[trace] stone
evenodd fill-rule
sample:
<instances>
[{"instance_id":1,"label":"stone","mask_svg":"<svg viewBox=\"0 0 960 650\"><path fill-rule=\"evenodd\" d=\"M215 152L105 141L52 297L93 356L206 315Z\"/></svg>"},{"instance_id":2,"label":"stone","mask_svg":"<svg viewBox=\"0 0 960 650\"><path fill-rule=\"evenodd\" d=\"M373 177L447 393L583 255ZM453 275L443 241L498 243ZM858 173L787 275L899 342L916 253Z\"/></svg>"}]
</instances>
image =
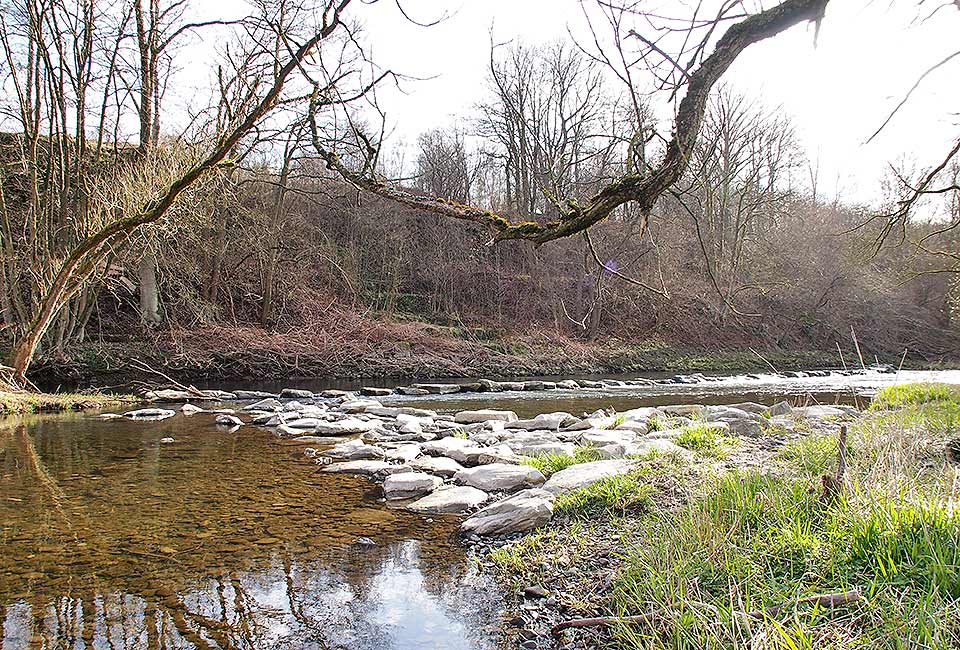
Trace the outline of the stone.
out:
<instances>
[{"instance_id":1,"label":"stone","mask_svg":"<svg viewBox=\"0 0 960 650\"><path fill-rule=\"evenodd\" d=\"M726 405L730 408L733 408L757 415L763 415L769 411L768 406L754 402L745 402L741 403L738 403Z\"/></svg>"},{"instance_id":2,"label":"stone","mask_svg":"<svg viewBox=\"0 0 960 650\"><path fill-rule=\"evenodd\" d=\"M185 415L190 415L198 413L204 412L204 409L195 405L190 403L186 403L181 406L181 412Z\"/></svg>"},{"instance_id":3,"label":"stone","mask_svg":"<svg viewBox=\"0 0 960 650\"><path fill-rule=\"evenodd\" d=\"M258 410L261 411L280 411L283 409L283 405L277 398L269 397L243 407L243 410L248 411Z\"/></svg>"},{"instance_id":4,"label":"stone","mask_svg":"<svg viewBox=\"0 0 960 650\"><path fill-rule=\"evenodd\" d=\"M354 474L369 477L381 476L406 471L402 466L389 463L379 460L354 460L356 461L337 462L325 467L320 471L328 473L339 473Z\"/></svg>"},{"instance_id":5,"label":"stone","mask_svg":"<svg viewBox=\"0 0 960 650\"><path fill-rule=\"evenodd\" d=\"M527 598L538 598L536 599L545 598L548 596L548 592L542 587L538 585L531 585L533 586L528 586L523 589L523 596Z\"/></svg>"},{"instance_id":6,"label":"stone","mask_svg":"<svg viewBox=\"0 0 960 650\"><path fill-rule=\"evenodd\" d=\"M504 390L502 386L499 382L488 379L481 379L477 382L480 387L480 392L500 392Z\"/></svg>"},{"instance_id":7,"label":"stone","mask_svg":"<svg viewBox=\"0 0 960 650\"><path fill-rule=\"evenodd\" d=\"M451 458L443 456L438 457L426 456L421 456L407 463L410 468L445 477L452 477L464 467L461 464Z\"/></svg>"},{"instance_id":8,"label":"stone","mask_svg":"<svg viewBox=\"0 0 960 650\"><path fill-rule=\"evenodd\" d=\"M604 384L602 382L598 381L582 379L578 381L580 388L587 389L599 389L604 388Z\"/></svg>"},{"instance_id":9,"label":"stone","mask_svg":"<svg viewBox=\"0 0 960 650\"><path fill-rule=\"evenodd\" d=\"M460 392L461 388L458 384L414 384L410 387L413 388L427 391L428 394L450 394Z\"/></svg>"},{"instance_id":10,"label":"stone","mask_svg":"<svg viewBox=\"0 0 960 650\"><path fill-rule=\"evenodd\" d=\"M501 388L505 391L520 391L524 390L524 386L523 382L511 381L501 381L500 384Z\"/></svg>"},{"instance_id":11,"label":"stone","mask_svg":"<svg viewBox=\"0 0 960 650\"><path fill-rule=\"evenodd\" d=\"M574 465L553 474L543 487L546 491L556 494L562 494L570 491L588 486L602 479L628 473L636 467L636 461L623 459L615 459L613 460L604 460Z\"/></svg>"},{"instance_id":12,"label":"stone","mask_svg":"<svg viewBox=\"0 0 960 650\"><path fill-rule=\"evenodd\" d=\"M771 417L786 416L792 415L793 408L787 401L782 401L772 405L769 409L769 414Z\"/></svg>"},{"instance_id":13,"label":"stone","mask_svg":"<svg viewBox=\"0 0 960 650\"><path fill-rule=\"evenodd\" d=\"M417 417L432 418L438 417L434 411L409 407L382 407L369 408L364 412L369 415L374 415L379 417L392 418L397 418L401 415L409 415Z\"/></svg>"},{"instance_id":14,"label":"stone","mask_svg":"<svg viewBox=\"0 0 960 650\"><path fill-rule=\"evenodd\" d=\"M390 500L416 498L429 494L442 485L443 479L427 473L405 471L388 476L383 483L383 488L386 499Z\"/></svg>"},{"instance_id":15,"label":"stone","mask_svg":"<svg viewBox=\"0 0 960 650\"><path fill-rule=\"evenodd\" d=\"M583 432L580 436L580 444L584 446L601 447L612 444L628 445L634 441L636 434L632 431L622 430L590 429Z\"/></svg>"},{"instance_id":16,"label":"stone","mask_svg":"<svg viewBox=\"0 0 960 650\"><path fill-rule=\"evenodd\" d=\"M158 421L173 417L176 413L172 410L157 408L146 408L124 412L123 417L134 420L149 421Z\"/></svg>"},{"instance_id":17,"label":"stone","mask_svg":"<svg viewBox=\"0 0 960 650\"><path fill-rule=\"evenodd\" d=\"M279 396L277 394L263 391L235 390L233 392L237 400L261 400L269 398L275 398Z\"/></svg>"},{"instance_id":18,"label":"stone","mask_svg":"<svg viewBox=\"0 0 960 650\"><path fill-rule=\"evenodd\" d=\"M171 444L176 442L175 438L169 437L164 437L159 440L159 443L164 444Z\"/></svg>"},{"instance_id":19,"label":"stone","mask_svg":"<svg viewBox=\"0 0 960 650\"><path fill-rule=\"evenodd\" d=\"M498 445L491 447L487 446L483 446L475 448L468 448L463 450L464 459L463 464L469 466L477 466L497 463L506 464L519 464L522 458L516 454L506 445Z\"/></svg>"},{"instance_id":20,"label":"stone","mask_svg":"<svg viewBox=\"0 0 960 650\"><path fill-rule=\"evenodd\" d=\"M580 388L580 384L576 381L572 380L563 380L556 383L556 387L559 389L572 390L576 390Z\"/></svg>"},{"instance_id":21,"label":"stone","mask_svg":"<svg viewBox=\"0 0 960 650\"><path fill-rule=\"evenodd\" d=\"M527 465L519 465L495 463L461 470L454 476L454 480L459 483L469 485L487 491L507 491L511 492L519 489L540 486L546 481L545 476L537 469Z\"/></svg>"},{"instance_id":22,"label":"stone","mask_svg":"<svg viewBox=\"0 0 960 650\"><path fill-rule=\"evenodd\" d=\"M666 415L679 416L689 416L698 417L703 413L705 408L703 405L695 404L688 404L684 405L674 405L657 407L657 410Z\"/></svg>"},{"instance_id":23,"label":"stone","mask_svg":"<svg viewBox=\"0 0 960 650\"><path fill-rule=\"evenodd\" d=\"M408 463L421 455L421 446L418 444L405 444L392 449L385 449L385 460L397 461L403 463Z\"/></svg>"},{"instance_id":24,"label":"stone","mask_svg":"<svg viewBox=\"0 0 960 650\"><path fill-rule=\"evenodd\" d=\"M388 388L372 387L360 387L359 393L364 396L379 397L392 395L393 390Z\"/></svg>"},{"instance_id":25,"label":"stone","mask_svg":"<svg viewBox=\"0 0 960 650\"><path fill-rule=\"evenodd\" d=\"M533 380L522 382L524 391L537 391L544 390L544 382L540 381Z\"/></svg>"},{"instance_id":26,"label":"stone","mask_svg":"<svg viewBox=\"0 0 960 650\"><path fill-rule=\"evenodd\" d=\"M793 407L792 412L793 416L808 418L827 418L834 417L838 418L847 415L846 411L837 407L822 405L815 405L803 407Z\"/></svg>"},{"instance_id":27,"label":"stone","mask_svg":"<svg viewBox=\"0 0 960 650\"><path fill-rule=\"evenodd\" d=\"M561 428L569 428L579 423L580 419L575 417L568 413L564 412L555 412L551 413L541 414L531 419L511 421L505 424L505 428L512 429L524 429L529 431L538 430L550 430L555 431Z\"/></svg>"},{"instance_id":28,"label":"stone","mask_svg":"<svg viewBox=\"0 0 960 650\"><path fill-rule=\"evenodd\" d=\"M489 498L486 493L476 488L468 486L454 486L441 486L432 493L419 499L408 506L409 509L417 512L440 513L458 513L479 506Z\"/></svg>"},{"instance_id":29,"label":"stone","mask_svg":"<svg viewBox=\"0 0 960 650\"><path fill-rule=\"evenodd\" d=\"M314 429L322 423L325 423L317 418L307 417L301 417L290 420L285 420L278 417L282 424L294 429L299 429L303 430Z\"/></svg>"},{"instance_id":30,"label":"stone","mask_svg":"<svg viewBox=\"0 0 960 650\"><path fill-rule=\"evenodd\" d=\"M322 435L340 436L364 433L373 430L378 426L378 422L362 420L355 418L346 418L341 420L332 422L318 421L313 428L315 433ZM293 422L291 426L296 426L300 421Z\"/></svg>"},{"instance_id":31,"label":"stone","mask_svg":"<svg viewBox=\"0 0 960 650\"><path fill-rule=\"evenodd\" d=\"M279 395L280 398L301 399L311 399L314 397L314 393L308 390L288 388L283 388Z\"/></svg>"},{"instance_id":32,"label":"stone","mask_svg":"<svg viewBox=\"0 0 960 650\"><path fill-rule=\"evenodd\" d=\"M245 423L241 419L233 415L220 414L216 417L215 422L217 425L224 426L241 426Z\"/></svg>"},{"instance_id":33,"label":"stone","mask_svg":"<svg viewBox=\"0 0 960 650\"><path fill-rule=\"evenodd\" d=\"M332 448L323 452L323 455L338 459L349 460L385 460L385 451L377 446L367 444L359 439L346 442L337 444Z\"/></svg>"},{"instance_id":34,"label":"stone","mask_svg":"<svg viewBox=\"0 0 960 650\"><path fill-rule=\"evenodd\" d=\"M677 456L687 460L691 460L696 456L692 451L679 446L669 439L644 439L626 446L625 455L633 456L664 455Z\"/></svg>"},{"instance_id":35,"label":"stone","mask_svg":"<svg viewBox=\"0 0 960 650\"><path fill-rule=\"evenodd\" d=\"M368 409L382 407L382 404L378 401L370 399L358 399L356 400L350 400L342 402L337 408L341 411L352 414L363 413L367 412Z\"/></svg>"},{"instance_id":36,"label":"stone","mask_svg":"<svg viewBox=\"0 0 960 650\"><path fill-rule=\"evenodd\" d=\"M398 393L402 395L415 396L422 396L430 394L429 391L421 388L407 387L399 387L394 390Z\"/></svg>"},{"instance_id":37,"label":"stone","mask_svg":"<svg viewBox=\"0 0 960 650\"><path fill-rule=\"evenodd\" d=\"M426 454L434 456L445 456L453 459L462 464L465 460L464 449L480 446L476 442L465 438L450 437L425 443L421 450Z\"/></svg>"},{"instance_id":38,"label":"stone","mask_svg":"<svg viewBox=\"0 0 960 650\"><path fill-rule=\"evenodd\" d=\"M480 410L470 410L458 412L455 416L455 422L465 424L480 423L490 421L514 422L519 419L514 411L487 409Z\"/></svg>"},{"instance_id":39,"label":"stone","mask_svg":"<svg viewBox=\"0 0 960 650\"><path fill-rule=\"evenodd\" d=\"M541 489L528 489L483 508L461 523L461 533L485 536L499 536L532 530L547 523L552 518L554 494Z\"/></svg>"}]
</instances>

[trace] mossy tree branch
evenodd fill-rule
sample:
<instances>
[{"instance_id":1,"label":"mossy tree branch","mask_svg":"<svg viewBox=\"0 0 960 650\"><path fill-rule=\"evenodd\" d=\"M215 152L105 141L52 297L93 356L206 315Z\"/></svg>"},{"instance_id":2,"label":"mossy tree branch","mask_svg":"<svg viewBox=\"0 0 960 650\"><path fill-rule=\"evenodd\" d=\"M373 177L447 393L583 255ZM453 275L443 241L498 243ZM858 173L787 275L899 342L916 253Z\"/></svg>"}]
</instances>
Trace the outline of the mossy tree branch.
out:
<instances>
[{"instance_id":1,"label":"mossy tree branch","mask_svg":"<svg viewBox=\"0 0 960 650\"><path fill-rule=\"evenodd\" d=\"M531 220L516 222L490 211L436 197L420 196L392 186L377 178L368 163L359 172L346 166L337 154L322 145L318 136L315 113L320 104L317 93L312 97L309 114L314 146L328 167L357 188L391 199L405 205L444 216L476 223L493 230L493 241L518 239L531 241L538 245L582 232L607 218L620 206L629 202L636 202L644 226L659 198L680 179L686 169L698 137L707 102L713 87L746 48L804 22L820 22L829 0L787 0L780 4L746 18L730 27L718 41L712 53L695 69L686 76L687 90L678 107L672 137L659 164L648 172L624 174L582 203L572 198L555 201L561 215L557 220L541 223ZM369 160L376 158L376 149L358 133Z\"/></svg>"}]
</instances>

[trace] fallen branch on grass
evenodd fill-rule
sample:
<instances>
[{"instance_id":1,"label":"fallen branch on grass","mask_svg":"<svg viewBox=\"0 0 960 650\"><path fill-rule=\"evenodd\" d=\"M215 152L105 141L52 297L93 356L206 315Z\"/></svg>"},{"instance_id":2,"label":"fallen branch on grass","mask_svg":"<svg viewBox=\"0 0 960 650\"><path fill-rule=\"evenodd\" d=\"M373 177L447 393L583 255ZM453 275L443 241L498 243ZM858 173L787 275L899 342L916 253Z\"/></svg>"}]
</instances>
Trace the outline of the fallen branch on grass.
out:
<instances>
[{"instance_id":1,"label":"fallen branch on grass","mask_svg":"<svg viewBox=\"0 0 960 650\"><path fill-rule=\"evenodd\" d=\"M551 634L555 637L559 637L561 632L566 629L584 627L607 626L619 624L646 624L665 617L671 610L664 608L643 614L618 617L602 617L574 619L560 623L551 629ZM803 605L815 605L826 608L833 608L861 602L863 599L859 587L845 592L818 595L800 599L792 606L797 607ZM756 618L775 617L790 605L785 604L762 610L756 610L748 612L734 612L734 614Z\"/></svg>"}]
</instances>

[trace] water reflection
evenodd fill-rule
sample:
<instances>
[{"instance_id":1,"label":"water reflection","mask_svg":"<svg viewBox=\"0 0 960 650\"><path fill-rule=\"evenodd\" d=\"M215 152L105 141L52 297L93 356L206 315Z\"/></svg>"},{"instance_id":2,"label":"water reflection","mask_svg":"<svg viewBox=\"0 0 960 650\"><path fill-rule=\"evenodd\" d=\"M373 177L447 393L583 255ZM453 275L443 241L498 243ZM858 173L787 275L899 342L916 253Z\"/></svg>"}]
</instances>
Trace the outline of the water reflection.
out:
<instances>
[{"instance_id":1,"label":"water reflection","mask_svg":"<svg viewBox=\"0 0 960 650\"><path fill-rule=\"evenodd\" d=\"M381 506L371 485L361 479L320 474L296 449L280 445L269 434L250 428L234 434L213 427L210 416L179 417L159 423L103 422L75 415L0 422L0 635L3 650L26 648L451 648L478 649L492 647L491 616L478 603L494 604L491 588L472 573L455 538L455 520L425 518ZM375 539L376 546L357 545L358 535ZM160 444L163 437L175 437L175 444Z\"/></svg>"}]
</instances>

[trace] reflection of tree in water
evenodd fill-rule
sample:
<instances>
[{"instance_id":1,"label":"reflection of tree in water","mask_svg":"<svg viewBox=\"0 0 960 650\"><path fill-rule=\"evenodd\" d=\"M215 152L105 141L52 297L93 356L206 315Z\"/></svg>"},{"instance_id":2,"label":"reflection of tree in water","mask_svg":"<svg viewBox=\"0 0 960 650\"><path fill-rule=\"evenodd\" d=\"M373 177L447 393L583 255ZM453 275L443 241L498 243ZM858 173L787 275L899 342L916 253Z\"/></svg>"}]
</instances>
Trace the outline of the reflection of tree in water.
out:
<instances>
[{"instance_id":1,"label":"reflection of tree in water","mask_svg":"<svg viewBox=\"0 0 960 650\"><path fill-rule=\"evenodd\" d=\"M0 429L0 493L11 496L0 503L0 539L5 551L0 560L0 629L16 647L57 647L55 640L72 640L71 645L113 648L284 648L285 638L297 638L296 647L384 647L389 630L375 616L389 597L382 586L401 578L430 598L436 617L460 618L451 597L466 568L450 522L425 523L422 518L363 499L371 485L361 479L318 474L314 466L289 457L299 452L278 445L263 433L225 434L202 420L178 419L149 425L74 419L41 419L24 426ZM356 546L359 535L377 539L376 547ZM171 448L157 444L166 435L181 441Z\"/></svg>"}]
</instances>

